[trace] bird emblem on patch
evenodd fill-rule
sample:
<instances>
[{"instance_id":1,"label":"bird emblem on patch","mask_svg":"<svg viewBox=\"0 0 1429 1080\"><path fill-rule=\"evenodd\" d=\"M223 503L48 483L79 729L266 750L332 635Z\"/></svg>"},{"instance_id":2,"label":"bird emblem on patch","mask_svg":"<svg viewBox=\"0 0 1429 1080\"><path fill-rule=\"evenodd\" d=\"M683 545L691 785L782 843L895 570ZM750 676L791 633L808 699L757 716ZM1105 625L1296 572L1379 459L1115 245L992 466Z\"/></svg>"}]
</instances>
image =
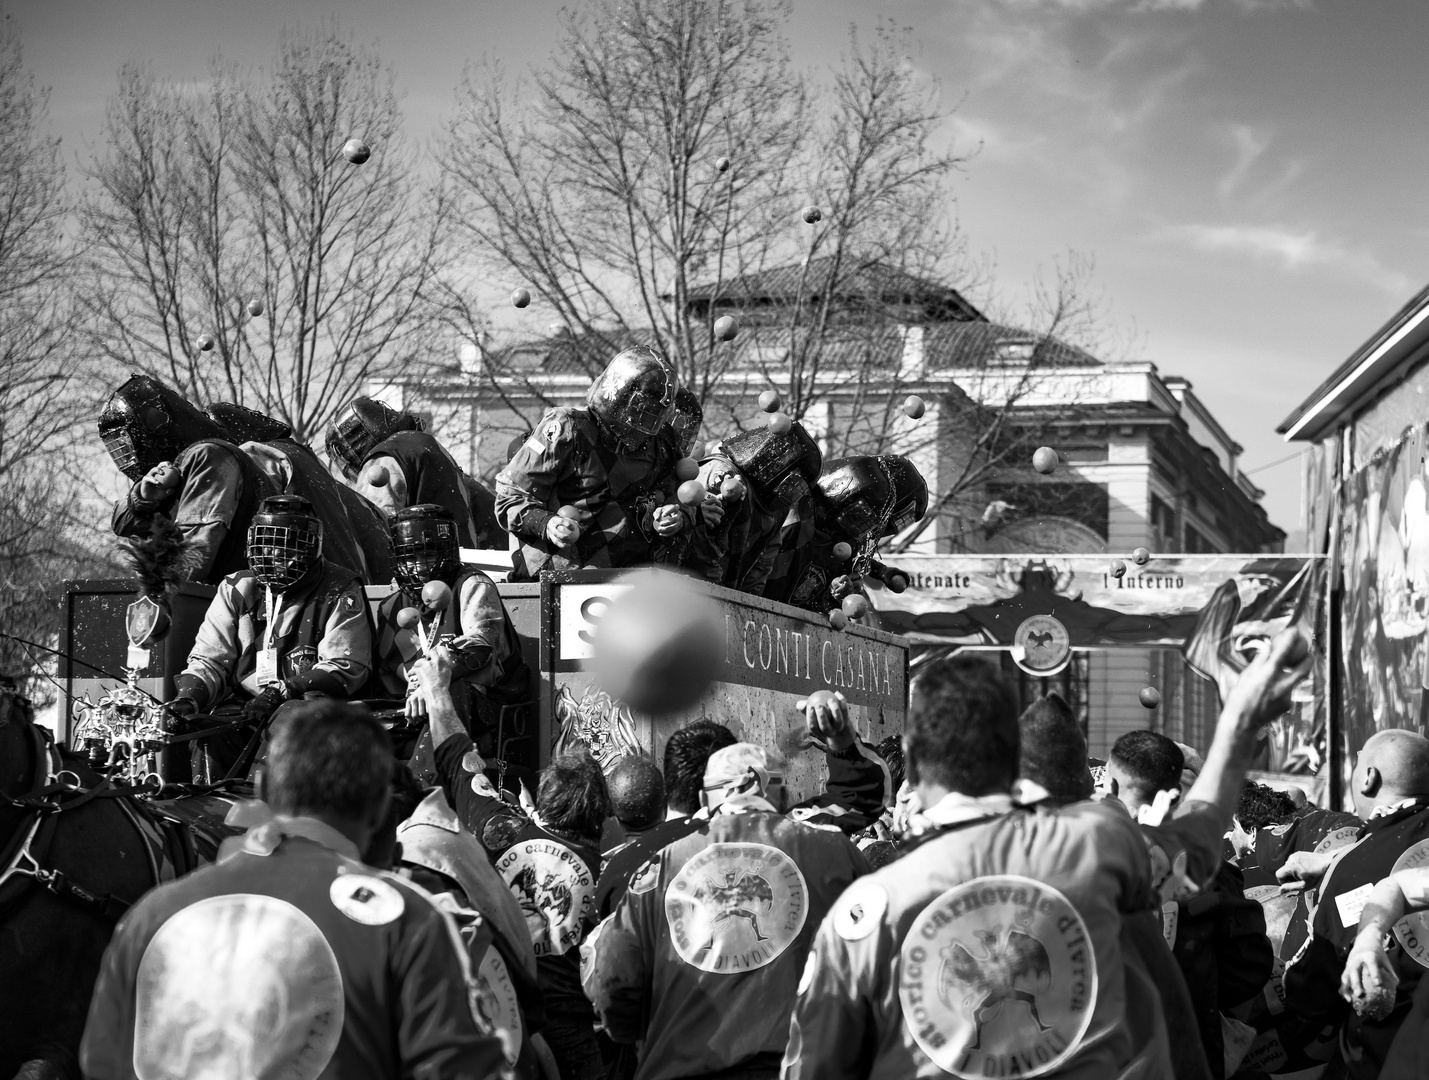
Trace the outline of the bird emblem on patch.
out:
<instances>
[{"instance_id":1,"label":"bird emblem on patch","mask_svg":"<svg viewBox=\"0 0 1429 1080\"><path fill-rule=\"evenodd\" d=\"M1069 660L1071 649L1070 636L1065 626L1052 615L1033 615L1022 622L1015 632L1012 653L1015 662L1026 671L1035 674L1051 674L1058 670Z\"/></svg>"}]
</instances>

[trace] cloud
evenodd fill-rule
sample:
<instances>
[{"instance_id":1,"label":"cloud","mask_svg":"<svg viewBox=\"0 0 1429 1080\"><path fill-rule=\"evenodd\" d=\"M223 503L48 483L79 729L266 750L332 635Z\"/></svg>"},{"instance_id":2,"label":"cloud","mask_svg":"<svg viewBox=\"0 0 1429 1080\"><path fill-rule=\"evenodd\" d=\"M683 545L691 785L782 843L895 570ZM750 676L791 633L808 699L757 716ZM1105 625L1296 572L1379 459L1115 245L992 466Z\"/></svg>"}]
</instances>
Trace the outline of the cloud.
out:
<instances>
[{"instance_id":1,"label":"cloud","mask_svg":"<svg viewBox=\"0 0 1429 1080\"><path fill-rule=\"evenodd\" d=\"M1414 284L1406 275L1385 266L1371 252L1352 249L1337 240L1323 237L1314 230L1298 230L1276 225L1213 224L1186 224L1164 228L1157 233L1157 238L1178 243L1205 254L1239 254L1277 265L1286 272L1328 271L1345 279L1362 283L1396 296L1403 296L1414 290Z\"/></svg>"},{"instance_id":2,"label":"cloud","mask_svg":"<svg viewBox=\"0 0 1429 1080\"><path fill-rule=\"evenodd\" d=\"M958 153L975 153L979 161L1016 162L1037 158L1039 149L1048 142L1044 134L1020 136L1010 127L988 119L956 113L949 119L949 128Z\"/></svg>"},{"instance_id":3,"label":"cloud","mask_svg":"<svg viewBox=\"0 0 1429 1080\"><path fill-rule=\"evenodd\" d=\"M1259 158L1264 154L1270 143L1270 137L1245 124L1233 124L1229 130L1229 137L1235 149L1235 160L1230 168L1221 178L1216 189L1223 200L1227 199L1241 183Z\"/></svg>"}]
</instances>

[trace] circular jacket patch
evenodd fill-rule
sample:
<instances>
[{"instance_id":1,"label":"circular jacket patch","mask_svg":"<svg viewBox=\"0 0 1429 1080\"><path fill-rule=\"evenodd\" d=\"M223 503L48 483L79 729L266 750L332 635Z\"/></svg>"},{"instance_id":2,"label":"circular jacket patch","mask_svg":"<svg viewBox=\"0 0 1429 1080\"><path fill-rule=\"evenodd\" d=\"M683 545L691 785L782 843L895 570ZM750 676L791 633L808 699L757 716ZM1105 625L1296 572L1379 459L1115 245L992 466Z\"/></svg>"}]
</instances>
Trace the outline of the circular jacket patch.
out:
<instances>
[{"instance_id":1,"label":"circular jacket patch","mask_svg":"<svg viewBox=\"0 0 1429 1080\"><path fill-rule=\"evenodd\" d=\"M860 940L867 937L879 926L888 906L887 890L872 882L864 880L855 882L840 896L832 911L833 929L845 940Z\"/></svg>"},{"instance_id":2,"label":"circular jacket patch","mask_svg":"<svg viewBox=\"0 0 1429 1080\"><path fill-rule=\"evenodd\" d=\"M902 944L899 993L905 1027L928 1058L945 1071L959 1077L1037 1076L1054 1070L1076 1051L1090 1024L1097 994L1096 962L1087 929L1078 911L1057 889L1027 878L1006 875L979 878L946 891L919 914Z\"/></svg>"},{"instance_id":3,"label":"circular jacket patch","mask_svg":"<svg viewBox=\"0 0 1429 1080\"><path fill-rule=\"evenodd\" d=\"M1359 832L1359 826L1349 826L1333 830L1322 838L1314 849L1314 853L1318 854L1336 850L1353 844Z\"/></svg>"},{"instance_id":4,"label":"circular jacket patch","mask_svg":"<svg viewBox=\"0 0 1429 1080\"><path fill-rule=\"evenodd\" d=\"M562 955L579 943L584 917L594 901L595 880L590 868L575 851L552 839L530 839L510 847L496 862L496 868L518 901L531 934L536 956Z\"/></svg>"},{"instance_id":5,"label":"circular jacket patch","mask_svg":"<svg viewBox=\"0 0 1429 1080\"><path fill-rule=\"evenodd\" d=\"M478 1012L488 1027L496 1032L502 1044L508 1062L514 1065L520 1055L524 1034L516 990L505 961L493 945L488 945L476 971L477 990L476 1000Z\"/></svg>"},{"instance_id":6,"label":"circular jacket patch","mask_svg":"<svg viewBox=\"0 0 1429 1080\"><path fill-rule=\"evenodd\" d=\"M201 900L175 913L154 933L138 965L135 987L135 1030L144 1034L134 1045L133 1070L141 1080L180 1080L208 1076L281 1076L289 1080L315 1080L328 1066L341 1036L345 1008L341 972L333 950L314 921L298 907L275 897L252 894L228 894Z\"/></svg>"},{"instance_id":7,"label":"circular jacket patch","mask_svg":"<svg viewBox=\"0 0 1429 1080\"><path fill-rule=\"evenodd\" d=\"M1394 934L1403 951L1420 966L1429 968L1429 911L1406 916L1394 925ZM1402 870L1424 867L1429 861L1429 839L1412 844L1396 861L1390 873L1396 873Z\"/></svg>"},{"instance_id":8,"label":"circular jacket patch","mask_svg":"<svg viewBox=\"0 0 1429 1080\"><path fill-rule=\"evenodd\" d=\"M717 843L703 849L686 863L665 891L665 906L671 941L678 955L688 964L711 973L747 972L768 965L784 952L802 930L808 911L808 889L801 871L791 857L777 848L755 843Z\"/></svg>"},{"instance_id":9,"label":"circular jacket patch","mask_svg":"<svg viewBox=\"0 0 1429 1080\"><path fill-rule=\"evenodd\" d=\"M377 877L360 873L340 875L332 881L329 891L331 902L341 913L356 922L371 926L384 925L397 919L403 913L404 903L402 896L393 885Z\"/></svg>"}]
</instances>

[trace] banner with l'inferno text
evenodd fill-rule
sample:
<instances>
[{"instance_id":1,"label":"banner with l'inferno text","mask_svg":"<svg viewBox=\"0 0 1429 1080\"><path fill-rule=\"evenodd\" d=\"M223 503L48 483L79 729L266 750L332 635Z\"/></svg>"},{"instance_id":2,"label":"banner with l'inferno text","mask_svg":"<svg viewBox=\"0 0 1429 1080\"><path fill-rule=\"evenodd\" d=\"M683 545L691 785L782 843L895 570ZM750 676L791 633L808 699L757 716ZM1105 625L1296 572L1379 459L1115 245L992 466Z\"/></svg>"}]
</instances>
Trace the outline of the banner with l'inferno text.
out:
<instances>
[{"instance_id":1,"label":"banner with l'inferno text","mask_svg":"<svg viewBox=\"0 0 1429 1080\"><path fill-rule=\"evenodd\" d=\"M894 556L888 561L909 575L910 587L900 595L875 585L869 591L881 628L923 643L1013 645L1019 627L1033 616L1050 616L1065 627L1070 647L1145 646L1181 647L1196 626L1198 616L1228 581L1234 581L1242 608L1250 610L1259 597L1284 592L1298 577L1309 586L1318 576L1301 573L1313 558L1273 555L1175 555L1151 558L1144 566L1125 558L1123 575L1117 577L1115 559L1105 556L1014 556Z\"/></svg>"}]
</instances>

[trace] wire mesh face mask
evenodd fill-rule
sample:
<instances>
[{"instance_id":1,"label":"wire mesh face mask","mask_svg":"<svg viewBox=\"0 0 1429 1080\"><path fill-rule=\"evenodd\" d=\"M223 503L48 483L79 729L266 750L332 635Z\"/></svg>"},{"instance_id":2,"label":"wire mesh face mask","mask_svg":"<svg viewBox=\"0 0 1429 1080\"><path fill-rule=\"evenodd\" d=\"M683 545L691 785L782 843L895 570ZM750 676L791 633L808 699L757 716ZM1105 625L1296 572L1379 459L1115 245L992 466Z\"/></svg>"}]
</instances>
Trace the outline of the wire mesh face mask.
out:
<instances>
[{"instance_id":1,"label":"wire mesh face mask","mask_svg":"<svg viewBox=\"0 0 1429 1080\"><path fill-rule=\"evenodd\" d=\"M318 518L297 513L259 512L248 530L246 552L249 566L255 577L264 586L277 591L282 591L294 585L321 560L322 526Z\"/></svg>"}]
</instances>

